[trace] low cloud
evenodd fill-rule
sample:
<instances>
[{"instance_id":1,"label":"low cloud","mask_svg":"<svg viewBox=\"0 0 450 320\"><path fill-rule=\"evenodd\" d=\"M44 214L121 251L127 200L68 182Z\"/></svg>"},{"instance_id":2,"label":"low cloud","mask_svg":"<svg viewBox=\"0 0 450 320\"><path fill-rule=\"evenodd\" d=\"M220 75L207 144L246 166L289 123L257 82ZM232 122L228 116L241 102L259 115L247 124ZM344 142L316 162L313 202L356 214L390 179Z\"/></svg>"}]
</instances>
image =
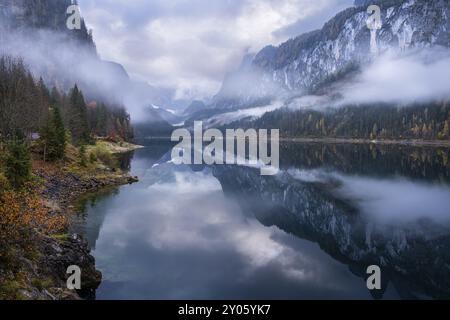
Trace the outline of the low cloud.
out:
<instances>
[{"instance_id":1,"label":"low cloud","mask_svg":"<svg viewBox=\"0 0 450 320\"><path fill-rule=\"evenodd\" d=\"M42 77L51 86L56 85L60 90L67 91L76 84L81 88L87 99L100 100L114 106L124 105L134 119L143 119L148 116L144 108L151 104L166 105L165 96L169 100L172 93L168 90L153 88L146 83L130 79L125 69L120 64L100 60L92 47L82 46L67 34L60 33L47 30L24 30L5 33L0 50L0 55L8 55L22 58L25 64L36 77Z\"/></svg>"},{"instance_id":2,"label":"low cloud","mask_svg":"<svg viewBox=\"0 0 450 320\"><path fill-rule=\"evenodd\" d=\"M268 44L277 44L301 33L322 25L332 12L336 13L341 9L352 4L351 0L219 0L212 1L196 0L138 0L134 1L114 0L105 0L101 2L90 0L79 0L87 22L94 30L94 35L100 55L106 59L122 63L133 76L147 81L153 85L176 88L177 98L201 98L214 95L219 89L225 74L238 67L244 55L250 52L256 52Z\"/></svg>"},{"instance_id":3,"label":"low cloud","mask_svg":"<svg viewBox=\"0 0 450 320\"><path fill-rule=\"evenodd\" d=\"M405 103L420 102L433 100L450 99L450 51L447 49L425 49L400 55L391 53L387 53L380 57L367 67L355 81L344 89L343 94L345 103L369 103L374 102Z\"/></svg>"}]
</instances>

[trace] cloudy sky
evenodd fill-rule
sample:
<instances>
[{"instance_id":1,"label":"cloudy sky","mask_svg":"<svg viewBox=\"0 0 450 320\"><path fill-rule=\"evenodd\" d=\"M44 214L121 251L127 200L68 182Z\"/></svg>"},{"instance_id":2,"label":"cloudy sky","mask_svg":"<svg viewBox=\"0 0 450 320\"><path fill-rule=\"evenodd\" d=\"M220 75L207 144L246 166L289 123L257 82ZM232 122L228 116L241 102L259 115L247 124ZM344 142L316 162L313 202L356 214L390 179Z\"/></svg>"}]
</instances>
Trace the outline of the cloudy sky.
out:
<instances>
[{"instance_id":1,"label":"cloudy sky","mask_svg":"<svg viewBox=\"0 0 450 320\"><path fill-rule=\"evenodd\" d=\"M225 74L237 68L246 53L256 52L268 44L276 45L301 33L321 27L328 19L341 10L352 5L353 0L132 0L78 0L81 6L82 14L86 19L88 26L94 30L94 37L100 54L103 59L115 61L123 64L132 76L156 86L175 88L178 98L203 98L215 94L218 90Z\"/></svg>"}]
</instances>

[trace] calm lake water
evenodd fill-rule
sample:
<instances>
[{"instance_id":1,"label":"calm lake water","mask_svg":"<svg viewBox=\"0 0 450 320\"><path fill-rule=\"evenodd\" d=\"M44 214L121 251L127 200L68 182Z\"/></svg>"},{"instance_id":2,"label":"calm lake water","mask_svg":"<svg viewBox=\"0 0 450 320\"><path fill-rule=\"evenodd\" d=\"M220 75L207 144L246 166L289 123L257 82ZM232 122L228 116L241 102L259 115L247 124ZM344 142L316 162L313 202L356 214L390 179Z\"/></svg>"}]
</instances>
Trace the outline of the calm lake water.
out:
<instances>
[{"instance_id":1,"label":"calm lake water","mask_svg":"<svg viewBox=\"0 0 450 320\"><path fill-rule=\"evenodd\" d=\"M450 151L445 148L422 148L395 146L299 144L291 143L280 146L282 172L278 176L262 177L257 169L234 166L176 166L168 162L171 146L164 143L155 143L124 158L122 165L141 178L140 182L87 197L81 204L83 208L81 231L89 241L99 269L103 274L103 282L97 292L97 299L355 299L450 298ZM369 292L366 286L366 268L374 264L381 266L383 290Z\"/></svg>"}]
</instances>

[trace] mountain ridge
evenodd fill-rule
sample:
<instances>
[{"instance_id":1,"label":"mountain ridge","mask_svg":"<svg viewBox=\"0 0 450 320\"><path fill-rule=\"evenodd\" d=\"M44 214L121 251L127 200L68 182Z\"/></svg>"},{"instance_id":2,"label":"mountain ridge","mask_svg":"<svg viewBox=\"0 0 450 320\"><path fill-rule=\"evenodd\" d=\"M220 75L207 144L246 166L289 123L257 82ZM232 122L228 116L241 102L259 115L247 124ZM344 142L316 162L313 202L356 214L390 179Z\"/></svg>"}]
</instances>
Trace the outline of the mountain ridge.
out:
<instances>
[{"instance_id":1,"label":"mountain ridge","mask_svg":"<svg viewBox=\"0 0 450 320\"><path fill-rule=\"evenodd\" d=\"M56 31L65 34L69 39L78 41L89 47L93 54L97 54L95 44L93 40L92 31L88 29L83 18L81 20L80 29L70 30L66 27L66 23L68 16L66 12L68 7L75 3L71 0L49 0L39 1L17 0L0 0L0 31L5 32L10 32L18 30L26 31L34 29L44 29Z\"/></svg>"},{"instance_id":2,"label":"mountain ridge","mask_svg":"<svg viewBox=\"0 0 450 320\"><path fill-rule=\"evenodd\" d=\"M373 56L370 50L370 31L366 25L366 20L369 16L366 11L365 2L356 2L357 6L346 9L327 22L322 29L306 33L285 42L277 47L268 45L256 54L250 65L226 77L221 89L214 100L210 108L227 109L244 108L260 100L265 101L279 95L290 95L294 93L307 93L314 89L329 78L348 69L370 62ZM383 23L382 28L377 33L377 42L379 51L395 50L399 52L414 48L422 48L439 46L450 47L450 5L448 0L427 1L423 0L375 0L370 2L380 6ZM234 92L229 92L230 82L238 78L251 79L246 86L240 88Z\"/></svg>"},{"instance_id":3,"label":"mountain ridge","mask_svg":"<svg viewBox=\"0 0 450 320\"><path fill-rule=\"evenodd\" d=\"M42 77L49 87L55 86L66 93L76 82L82 90L88 100L100 100L112 105L125 105L128 111L132 113L133 120L142 120L142 116L150 117L148 113L144 114L145 106L153 104L169 107L171 102L171 97L167 90L154 87L143 81L139 81L131 78L124 66L116 62L103 60L98 54L93 36L92 30L88 30L84 18L81 18L81 29L69 30L65 24L68 18L67 7L78 3L71 0L43 0L39 1L15 0L0 0L0 39L4 44L1 53L22 58L37 78ZM160 121L159 117L155 120Z\"/></svg>"}]
</instances>

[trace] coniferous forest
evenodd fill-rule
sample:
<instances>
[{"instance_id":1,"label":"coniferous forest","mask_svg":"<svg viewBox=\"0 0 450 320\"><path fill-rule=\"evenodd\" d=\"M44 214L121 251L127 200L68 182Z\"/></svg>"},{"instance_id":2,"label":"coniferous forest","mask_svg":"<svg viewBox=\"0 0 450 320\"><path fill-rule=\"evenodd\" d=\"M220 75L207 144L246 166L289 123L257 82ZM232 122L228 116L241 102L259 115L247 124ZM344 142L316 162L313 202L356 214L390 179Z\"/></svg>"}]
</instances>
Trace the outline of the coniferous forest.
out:
<instances>
[{"instance_id":1,"label":"coniferous forest","mask_svg":"<svg viewBox=\"0 0 450 320\"><path fill-rule=\"evenodd\" d=\"M7 139L13 136L19 131L26 137L33 138L48 136L49 132L48 124L54 122L54 117L62 120L57 129L59 136L64 126L71 141L75 144L89 143L92 137L98 136L129 141L134 136L130 123L130 117L122 106L108 106L104 103L95 101L87 102L82 92L76 85L68 92L64 92L55 87L48 88L42 79L35 79L21 60L5 56L0 58L0 138Z\"/></svg>"},{"instance_id":2,"label":"coniferous forest","mask_svg":"<svg viewBox=\"0 0 450 320\"><path fill-rule=\"evenodd\" d=\"M395 106L387 104L354 105L323 110L310 110L306 109L294 111L286 108L267 113L257 120L243 120L234 124L235 127L279 128L281 136L289 138L332 138L355 139L390 140L414 139L421 140L449 140L450 106L448 100L439 102L417 103L413 105Z\"/></svg>"},{"instance_id":3,"label":"coniferous forest","mask_svg":"<svg viewBox=\"0 0 450 320\"><path fill-rule=\"evenodd\" d=\"M287 300L450 299L450 0L327 0L159 1L0 0L0 300L176 300L172 307L165 303L162 312L180 317L209 318L224 316L275 318L278 308L269 301ZM194 306L188 301L225 301L229 299L257 302L249 305L232 302L219 310L212 305Z\"/></svg>"}]
</instances>

